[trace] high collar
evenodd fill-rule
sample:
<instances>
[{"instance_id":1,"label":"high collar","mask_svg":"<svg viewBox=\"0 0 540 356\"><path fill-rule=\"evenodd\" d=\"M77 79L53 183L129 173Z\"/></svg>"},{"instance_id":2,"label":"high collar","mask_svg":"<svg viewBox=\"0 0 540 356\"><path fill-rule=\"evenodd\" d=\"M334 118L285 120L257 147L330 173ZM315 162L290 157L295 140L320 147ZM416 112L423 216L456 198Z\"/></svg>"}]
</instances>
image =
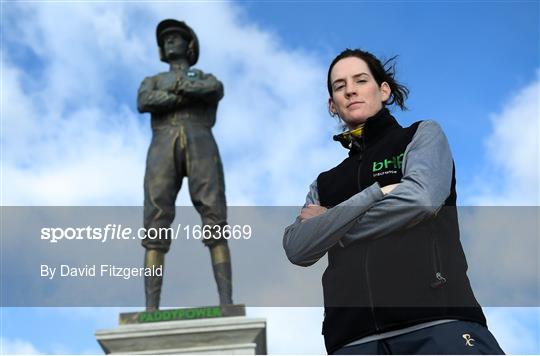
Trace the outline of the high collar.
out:
<instances>
[{"instance_id":1,"label":"high collar","mask_svg":"<svg viewBox=\"0 0 540 356\"><path fill-rule=\"evenodd\" d=\"M392 116L387 108L382 108L378 113L371 117L367 119L364 128L364 141L367 147L376 142L379 138L383 136L388 132L396 128L402 128L393 116Z\"/></svg>"},{"instance_id":2,"label":"high collar","mask_svg":"<svg viewBox=\"0 0 540 356\"><path fill-rule=\"evenodd\" d=\"M392 116L387 108L383 108L373 116L368 118L365 123L362 137L356 138L352 140L344 140L343 135L336 135L333 137L335 141L339 141L344 147L349 149L351 154L361 151L364 147L368 147L375 143L380 138L390 131L396 128L402 128L393 116Z\"/></svg>"}]
</instances>

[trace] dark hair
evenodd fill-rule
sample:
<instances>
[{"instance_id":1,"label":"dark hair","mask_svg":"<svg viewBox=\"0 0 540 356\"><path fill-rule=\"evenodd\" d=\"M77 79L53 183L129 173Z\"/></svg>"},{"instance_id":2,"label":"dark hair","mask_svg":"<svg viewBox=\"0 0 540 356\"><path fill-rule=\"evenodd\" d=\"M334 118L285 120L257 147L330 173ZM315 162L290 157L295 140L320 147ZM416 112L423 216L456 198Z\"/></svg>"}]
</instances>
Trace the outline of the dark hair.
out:
<instances>
[{"instance_id":1,"label":"dark hair","mask_svg":"<svg viewBox=\"0 0 540 356\"><path fill-rule=\"evenodd\" d=\"M337 62L343 58L354 57L360 58L366 62L375 80L379 86L384 82L387 82L391 90L390 98L383 105L390 105L394 104L400 107L401 110L406 110L405 101L408 97L409 91L407 87L397 82L394 77L395 73L395 60L397 56L392 57L383 64L379 59L369 52L358 49L346 49L332 60L328 70L327 81L328 92L331 97L333 94L330 77L332 69Z\"/></svg>"}]
</instances>

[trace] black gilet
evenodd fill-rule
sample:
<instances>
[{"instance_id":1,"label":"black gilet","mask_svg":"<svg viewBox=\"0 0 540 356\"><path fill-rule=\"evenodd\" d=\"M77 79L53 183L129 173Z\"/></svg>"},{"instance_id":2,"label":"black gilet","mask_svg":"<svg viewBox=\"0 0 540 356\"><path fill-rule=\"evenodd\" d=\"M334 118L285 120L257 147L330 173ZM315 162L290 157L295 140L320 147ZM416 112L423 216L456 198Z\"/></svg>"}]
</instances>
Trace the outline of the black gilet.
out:
<instances>
[{"instance_id":1,"label":"black gilet","mask_svg":"<svg viewBox=\"0 0 540 356\"><path fill-rule=\"evenodd\" d=\"M351 342L366 336L404 328L420 323L443 319L454 319L474 321L486 325L485 317L473 293L466 274L467 265L460 241L456 207L455 172L453 172L451 191L443 206L436 215L413 226L389 233L383 237L361 240L344 247L337 244L328 251L328 266L322 278L325 307L323 330L327 351L331 353ZM411 142L419 126L418 122L406 128L400 126L384 107L378 114L366 121L362 138L351 145L348 157L337 166L319 175L317 185L321 206L332 207L346 200L377 181L381 187L386 185L400 182L402 177L401 165L407 145Z\"/></svg>"}]
</instances>

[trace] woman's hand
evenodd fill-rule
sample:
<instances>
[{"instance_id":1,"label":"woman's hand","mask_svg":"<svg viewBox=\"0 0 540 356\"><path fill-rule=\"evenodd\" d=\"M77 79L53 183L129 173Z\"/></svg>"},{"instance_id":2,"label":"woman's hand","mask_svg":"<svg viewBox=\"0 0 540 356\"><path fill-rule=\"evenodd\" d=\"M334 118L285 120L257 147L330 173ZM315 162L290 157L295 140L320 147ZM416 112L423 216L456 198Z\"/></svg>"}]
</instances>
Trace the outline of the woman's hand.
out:
<instances>
[{"instance_id":1,"label":"woman's hand","mask_svg":"<svg viewBox=\"0 0 540 356\"><path fill-rule=\"evenodd\" d=\"M393 184L385 186L381 188L380 188L383 194L385 195L389 193L399 185L399 183L395 183L397 184Z\"/></svg>"},{"instance_id":2,"label":"woman's hand","mask_svg":"<svg viewBox=\"0 0 540 356\"><path fill-rule=\"evenodd\" d=\"M308 206L302 209L300 214L299 217L302 222L307 219L320 215L326 212L327 208L324 207L319 205L312 204L308 204Z\"/></svg>"},{"instance_id":3,"label":"woman's hand","mask_svg":"<svg viewBox=\"0 0 540 356\"><path fill-rule=\"evenodd\" d=\"M322 214L328 209L324 207L319 205L312 204L308 204L308 206L302 209L300 214L299 217L302 222L306 220L307 219L315 217ZM395 183L397 184L393 184L385 186L381 188L380 188L383 194L385 195L389 193L399 185L399 183Z\"/></svg>"}]
</instances>

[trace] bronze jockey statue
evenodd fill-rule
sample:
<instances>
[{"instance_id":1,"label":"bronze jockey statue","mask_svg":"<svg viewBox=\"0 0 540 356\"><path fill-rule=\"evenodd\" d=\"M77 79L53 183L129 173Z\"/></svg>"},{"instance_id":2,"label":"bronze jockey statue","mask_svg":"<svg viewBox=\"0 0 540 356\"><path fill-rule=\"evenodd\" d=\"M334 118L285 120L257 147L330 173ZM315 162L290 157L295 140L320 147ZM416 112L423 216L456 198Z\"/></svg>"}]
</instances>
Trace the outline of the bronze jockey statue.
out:
<instances>
[{"instance_id":1,"label":"bronze jockey statue","mask_svg":"<svg viewBox=\"0 0 540 356\"><path fill-rule=\"evenodd\" d=\"M170 70L144 79L138 91L137 101L139 113L151 113L152 138L147 157L144 185L144 226L147 230L151 228L169 228L175 217L175 202L184 177L188 177L189 192L194 206L201 217L203 226L215 232L227 224L226 205L223 169L218 149L211 130L215 122L218 103L224 94L222 83L212 75L191 67L197 62L199 54L198 40L193 30L182 21L168 19L158 23L156 35L161 60L170 65ZM232 304L232 287L230 254L227 241L221 232L212 234L212 238L202 240L209 249L221 304ZM158 239L145 238L142 243L145 249L145 267L162 266L171 242L170 236ZM159 308L162 280L163 276L145 276L146 311L153 311Z\"/></svg>"}]
</instances>

